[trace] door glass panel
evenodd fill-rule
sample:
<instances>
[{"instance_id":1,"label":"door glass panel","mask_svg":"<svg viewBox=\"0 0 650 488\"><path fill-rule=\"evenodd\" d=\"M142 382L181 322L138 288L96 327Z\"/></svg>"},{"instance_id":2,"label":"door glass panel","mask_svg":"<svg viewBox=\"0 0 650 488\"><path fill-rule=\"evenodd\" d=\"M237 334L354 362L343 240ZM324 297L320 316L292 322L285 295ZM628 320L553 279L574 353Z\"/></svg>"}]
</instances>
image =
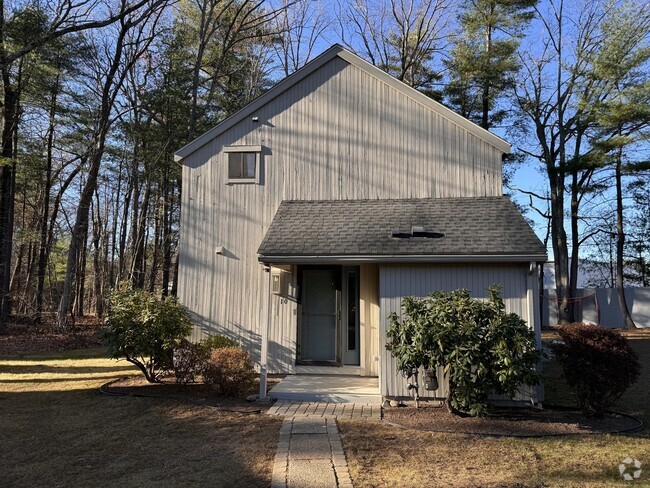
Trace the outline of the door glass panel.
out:
<instances>
[{"instance_id":1,"label":"door glass panel","mask_svg":"<svg viewBox=\"0 0 650 488\"><path fill-rule=\"evenodd\" d=\"M343 309L344 315L342 324L342 328L344 359L343 363L346 365L360 365L360 308L359 285L359 268L355 267L346 267L344 270L344 291Z\"/></svg>"},{"instance_id":2,"label":"door glass panel","mask_svg":"<svg viewBox=\"0 0 650 488\"><path fill-rule=\"evenodd\" d=\"M357 347L356 341L357 335L357 313L358 300L357 298L356 275L350 272L348 275L348 284L347 288L348 296L347 303L348 307L347 320L347 329L348 333L347 348L349 350L355 350Z\"/></svg>"},{"instance_id":3,"label":"door glass panel","mask_svg":"<svg viewBox=\"0 0 650 488\"><path fill-rule=\"evenodd\" d=\"M310 314L328 314L335 313L336 309L336 296L335 292L336 288L333 276L331 270L305 270L305 301L308 305Z\"/></svg>"}]
</instances>

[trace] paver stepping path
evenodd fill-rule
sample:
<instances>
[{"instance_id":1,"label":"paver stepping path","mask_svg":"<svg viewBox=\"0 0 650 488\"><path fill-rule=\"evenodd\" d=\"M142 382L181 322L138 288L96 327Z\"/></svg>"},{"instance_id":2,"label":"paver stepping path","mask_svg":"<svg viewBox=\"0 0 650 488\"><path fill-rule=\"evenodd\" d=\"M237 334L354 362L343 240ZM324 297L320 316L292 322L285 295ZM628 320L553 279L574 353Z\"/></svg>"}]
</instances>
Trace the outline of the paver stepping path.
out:
<instances>
[{"instance_id":1,"label":"paver stepping path","mask_svg":"<svg viewBox=\"0 0 650 488\"><path fill-rule=\"evenodd\" d=\"M268 411L269 415L286 415L280 431L277 452L275 457L272 481L272 488L330 488L334 487L349 488L353 487L336 422L335 410L344 418L379 419L379 406L347 404L330 404L296 403L287 406L287 402L279 402Z\"/></svg>"}]
</instances>

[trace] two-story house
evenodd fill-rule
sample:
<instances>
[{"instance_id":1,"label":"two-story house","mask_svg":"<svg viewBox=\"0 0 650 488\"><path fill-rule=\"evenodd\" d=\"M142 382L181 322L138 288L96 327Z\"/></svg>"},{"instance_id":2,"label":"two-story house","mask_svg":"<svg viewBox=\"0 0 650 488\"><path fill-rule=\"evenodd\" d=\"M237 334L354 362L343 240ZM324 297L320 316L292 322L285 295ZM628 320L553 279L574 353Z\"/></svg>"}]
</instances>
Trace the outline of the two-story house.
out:
<instances>
[{"instance_id":1,"label":"two-story house","mask_svg":"<svg viewBox=\"0 0 650 488\"><path fill-rule=\"evenodd\" d=\"M486 297L489 285L500 282L507 309L520 315L539 334L537 265L547 259L545 249L513 204L502 193L502 159L511 145L347 51L335 45L257 99L177 152L183 167L179 297L198 322L192 339L219 332L241 341L264 372L293 374L325 369L363 376L379 376L379 392L385 396L406 396L405 381L385 347L388 314L400 311L401 298L410 295L423 296L434 290L469 289L474 297ZM443 384L432 396L445 397Z\"/></svg>"}]
</instances>

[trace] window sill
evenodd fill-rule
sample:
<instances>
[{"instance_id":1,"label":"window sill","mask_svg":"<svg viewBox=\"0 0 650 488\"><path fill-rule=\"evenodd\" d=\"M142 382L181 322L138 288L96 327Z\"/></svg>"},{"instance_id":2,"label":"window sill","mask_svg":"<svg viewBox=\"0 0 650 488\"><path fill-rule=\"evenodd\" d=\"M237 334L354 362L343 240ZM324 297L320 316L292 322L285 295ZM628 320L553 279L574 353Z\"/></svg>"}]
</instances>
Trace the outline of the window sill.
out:
<instances>
[{"instance_id":1,"label":"window sill","mask_svg":"<svg viewBox=\"0 0 650 488\"><path fill-rule=\"evenodd\" d=\"M249 184L256 184L258 183L257 178L248 178L246 179L229 179L226 181L226 185L230 185Z\"/></svg>"}]
</instances>

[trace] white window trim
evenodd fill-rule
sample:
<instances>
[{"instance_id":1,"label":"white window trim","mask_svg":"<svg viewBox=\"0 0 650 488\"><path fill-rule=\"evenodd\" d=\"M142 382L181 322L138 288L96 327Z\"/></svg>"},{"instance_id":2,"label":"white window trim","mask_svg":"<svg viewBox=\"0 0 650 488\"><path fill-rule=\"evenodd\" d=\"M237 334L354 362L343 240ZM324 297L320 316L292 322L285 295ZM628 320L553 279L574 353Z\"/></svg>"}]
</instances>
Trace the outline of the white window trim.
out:
<instances>
[{"instance_id":1,"label":"white window trim","mask_svg":"<svg viewBox=\"0 0 650 488\"><path fill-rule=\"evenodd\" d=\"M262 145L237 145L233 146L223 146L223 153L256 153L255 174L255 178L229 178L228 174L227 163L226 166L226 185L241 184L260 184L261 166L261 161Z\"/></svg>"}]
</instances>

